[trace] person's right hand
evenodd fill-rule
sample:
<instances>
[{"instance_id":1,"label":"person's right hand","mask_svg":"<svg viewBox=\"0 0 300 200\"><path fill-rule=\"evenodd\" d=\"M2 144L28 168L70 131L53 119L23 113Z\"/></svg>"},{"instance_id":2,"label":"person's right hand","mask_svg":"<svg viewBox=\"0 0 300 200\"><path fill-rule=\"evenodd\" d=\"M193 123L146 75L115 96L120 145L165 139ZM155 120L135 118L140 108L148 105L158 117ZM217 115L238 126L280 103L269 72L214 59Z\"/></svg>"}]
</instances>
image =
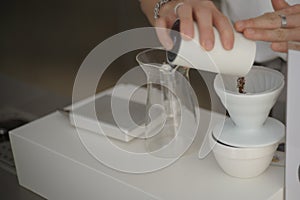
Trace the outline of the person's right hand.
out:
<instances>
[{"instance_id":1,"label":"person's right hand","mask_svg":"<svg viewBox=\"0 0 300 200\"><path fill-rule=\"evenodd\" d=\"M232 26L227 17L220 12L217 8L212 1L206 0L181 0L179 1L172 1L167 3L163 5L159 13L160 17L154 21L154 26L158 27L157 32L158 37L163 46L167 49L172 49L173 43L169 35L169 30L177 18L181 19L180 20L180 31L184 39L188 40L194 37L194 27L193 22L195 21L197 23L200 35L200 44L208 51L213 49L215 40L213 30L214 25L219 32L222 44L224 48L228 50L232 49L234 41L234 37L233 30ZM182 1L183 5L179 6L177 10L177 17L174 11L174 7Z\"/></svg>"},{"instance_id":2,"label":"person's right hand","mask_svg":"<svg viewBox=\"0 0 300 200\"><path fill-rule=\"evenodd\" d=\"M275 12L269 12L257 17L244 20L236 22L235 25L236 30L244 34L245 37L252 40L258 40L262 41L271 42L271 47L274 51L281 52L288 52L288 41L300 41L300 4L290 5L284 0L271 0ZM287 23L285 27L282 26L282 19L279 15L284 15Z\"/></svg>"}]
</instances>

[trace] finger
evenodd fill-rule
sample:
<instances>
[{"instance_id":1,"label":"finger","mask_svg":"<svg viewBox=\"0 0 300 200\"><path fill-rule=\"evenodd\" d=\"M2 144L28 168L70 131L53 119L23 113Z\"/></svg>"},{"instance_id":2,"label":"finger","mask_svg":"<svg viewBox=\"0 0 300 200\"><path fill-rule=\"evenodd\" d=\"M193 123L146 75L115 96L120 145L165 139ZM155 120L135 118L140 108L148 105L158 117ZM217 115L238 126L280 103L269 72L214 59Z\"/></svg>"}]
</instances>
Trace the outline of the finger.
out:
<instances>
[{"instance_id":1,"label":"finger","mask_svg":"<svg viewBox=\"0 0 300 200\"><path fill-rule=\"evenodd\" d=\"M165 26L169 28L170 27L172 27L173 23L176 21L177 17L174 11L173 10L173 6L168 4L167 4L163 6L160 12L160 17L158 18L164 20L166 25Z\"/></svg>"},{"instance_id":2,"label":"finger","mask_svg":"<svg viewBox=\"0 0 300 200\"><path fill-rule=\"evenodd\" d=\"M160 18L155 21L155 27L156 33L158 37L158 38L161 43L167 50L171 50L173 46L173 42L169 35L169 29L167 29L167 20L164 18Z\"/></svg>"},{"instance_id":3,"label":"finger","mask_svg":"<svg viewBox=\"0 0 300 200\"><path fill-rule=\"evenodd\" d=\"M258 17L245 20L238 21L235 23L235 27L237 31L242 32L247 28L260 28L269 29L273 29L281 27L281 18L277 13L271 12L273 13L266 13Z\"/></svg>"},{"instance_id":4,"label":"finger","mask_svg":"<svg viewBox=\"0 0 300 200\"><path fill-rule=\"evenodd\" d=\"M289 5L286 1L285 3L285 0L272 0L271 3L272 1L272 5L275 11L284 9L288 7L289 7Z\"/></svg>"},{"instance_id":5,"label":"finger","mask_svg":"<svg viewBox=\"0 0 300 200\"><path fill-rule=\"evenodd\" d=\"M277 52L287 52L288 48L288 43L286 42L275 42L271 44L272 51L273 50Z\"/></svg>"},{"instance_id":6,"label":"finger","mask_svg":"<svg viewBox=\"0 0 300 200\"><path fill-rule=\"evenodd\" d=\"M199 31L200 40L200 44L208 51L212 50L214 46L214 40L213 23L211 11L208 9L204 9L198 8L195 13L195 17L198 25Z\"/></svg>"},{"instance_id":7,"label":"finger","mask_svg":"<svg viewBox=\"0 0 300 200\"><path fill-rule=\"evenodd\" d=\"M300 4L298 5L290 6L286 8L276 12L266 13L258 17L245 20L237 21L235 24L235 29L240 32L244 31L244 29L249 28L265 28L272 29L281 27L281 17L278 15L286 15L287 21L287 28L298 26L300 21L299 19L300 15ZM288 18L292 18L290 24L290 19Z\"/></svg>"},{"instance_id":8,"label":"finger","mask_svg":"<svg viewBox=\"0 0 300 200\"><path fill-rule=\"evenodd\" d=\"M232 26L228 18L223 15L219 14L215 14L214 17L214 24L218 31L219 31L222 44L225 49L229 50L233 48L234 40L234 35Z\"/></svg>"},{"instance_id":9,"label":"finger","mask_svg":"<svg viewBox=\"0 0 300 200\"><path fill-rule=\"evenodd\" d=\"M193 20L192 9L190 5L184 4L178 8L177 11L178 16L180 20L180 32L182 33L182 37L185 39L190 39L194 37L194 29Z\"/></svg>"},{"instance_id":10,"label":"finger","mask_svg":"<svg viewBox=\"0 0 300 200\"><path fill-rule=\"evenodd\" d=\"M294 41L299 41L300 29L300 28L288 29L276 29L272 30L264 29L255 29L249 28L251 29L246 29L244 32L245 37L252 40L258 40L271 42L275 42Z\"/></svg>"},{"instance_id":11,"label":"finger","mask_svg":"<svg viewBox=\"0 0 300 200\"><path fill-rule=\"evenodd\" d=\"M288 44L288 49L291 50L295 50L299 51L300 49L300 43L298 42L291 42L289 43Z\"/></svg>"},{"instance_id":12,"label":"finger","mask_svg":"<svg viewBox=\"0 0 300 200\"><path fill-rule=\"evenodd\" d=\"M286 19L287 23L286 28L293 28L300 27L300 19L299 21L300 17L300 13L296 14L293 14L286 16Z\"/></svg>"},{"instance_id":13,"label":"finger","mask_svg":"<svg viewBox=\"0 0 300 200\"><path fill-rule=\"evenodd\" d=\"M287 24L286 24L285 28L292 28L300 26L300 22L299 17L300 19L300 13L294 14L285 14L287 13L291 13L287 10L283 10L279 12L267 13L263 15L258 17L240 21L235 22L235 27L237 31L242 32L247 28L253 28L272 29L276 29L281 27L282 25L282 19L280 15L278 14L282 14L285 15Z\"/></svg>"},{"instance_id":14,"label":"finger","mask_svg":"<svg viewBox=\"0 0 300 200\"><path fill-rule=\"evenodd\" d=\"M297 5L290 6L284 9L279 10L274 13L280 14L289 15L300 13L300 4L295 4Z\"/></svg>"}]
</instances>

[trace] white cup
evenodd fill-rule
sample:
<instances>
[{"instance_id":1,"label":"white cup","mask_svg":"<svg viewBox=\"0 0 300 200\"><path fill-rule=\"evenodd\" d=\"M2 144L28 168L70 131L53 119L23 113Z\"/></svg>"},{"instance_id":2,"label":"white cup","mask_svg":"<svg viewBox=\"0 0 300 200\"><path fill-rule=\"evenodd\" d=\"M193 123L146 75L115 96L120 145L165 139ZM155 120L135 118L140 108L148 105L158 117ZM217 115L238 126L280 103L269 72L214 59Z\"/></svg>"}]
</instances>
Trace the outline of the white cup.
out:
<instances>
[{"instance_id":1,"label":"white cup","mask_svg":"<svg viewBox=\"0 0 300 200\"><path fill-rule=\"evenodd\" d=\"M179 20L177 20L172 27L171 36L173 40L174 44L173 49L167 52L167 59L170 64L184 66L201 70L218 73L235 75L239 76L243 76L247 74L251 68L254 62L256 51L256 43L247 39L241 34L234 31L234 44L233 49L229 50L225 50L222 45L218 31L214 27L215 42L214 47L211 51L207 51L200 45L199 40L199 34L197 25L194 22L194 28L195 32L193 40L183 40L180 35L179 30Z\"/></svg>"}]
</instances>

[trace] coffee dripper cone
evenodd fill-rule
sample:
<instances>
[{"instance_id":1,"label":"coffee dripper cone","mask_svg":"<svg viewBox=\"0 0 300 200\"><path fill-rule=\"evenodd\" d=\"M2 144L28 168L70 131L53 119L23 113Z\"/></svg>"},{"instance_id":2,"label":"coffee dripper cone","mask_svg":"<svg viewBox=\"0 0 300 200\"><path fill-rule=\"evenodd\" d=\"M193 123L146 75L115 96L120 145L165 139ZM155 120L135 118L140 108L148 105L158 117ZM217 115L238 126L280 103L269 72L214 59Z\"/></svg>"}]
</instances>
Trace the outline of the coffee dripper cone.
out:
<instances>
[{"instance_id":1,"label":"coffee dripper cone","mask_svg":"<svg viewBox=\"0 0 300 200\"><path fill-rule=\"evenodd\" d=\"M239 93L237 86L237 82L238 76L224 75L217 75L214 81L214 87L216 92L225 108L227 109L229 114L235 125L244 129L254 129L262 126L265 122L269 114L271 109L276 102L284 86L284 76L280 72L270 69L263 67L254 66L250 71L245 77L245 87L244 89L246 93L244 94Z\"/></svg>"}]
</instances>

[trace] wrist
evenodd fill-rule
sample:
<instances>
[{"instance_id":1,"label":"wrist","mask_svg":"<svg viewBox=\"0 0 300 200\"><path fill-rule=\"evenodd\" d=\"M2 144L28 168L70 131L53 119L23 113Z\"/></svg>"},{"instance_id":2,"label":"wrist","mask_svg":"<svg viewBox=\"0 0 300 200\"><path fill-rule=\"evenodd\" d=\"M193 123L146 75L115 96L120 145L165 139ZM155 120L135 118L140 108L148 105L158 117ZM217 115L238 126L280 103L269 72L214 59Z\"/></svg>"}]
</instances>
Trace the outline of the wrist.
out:
<instances>
[{"instance_id":1,"label":"wrist","mask_svg":"<svg viewBox=\"0 0 300 200\"><path fill-rule=\"evenodd\" d=\"M154 6L154 19L158 19L160 15L161 14L159 14L162 7L166 4L172 1L173 0L159 0Z\"/></svg>"}]
</instances>

